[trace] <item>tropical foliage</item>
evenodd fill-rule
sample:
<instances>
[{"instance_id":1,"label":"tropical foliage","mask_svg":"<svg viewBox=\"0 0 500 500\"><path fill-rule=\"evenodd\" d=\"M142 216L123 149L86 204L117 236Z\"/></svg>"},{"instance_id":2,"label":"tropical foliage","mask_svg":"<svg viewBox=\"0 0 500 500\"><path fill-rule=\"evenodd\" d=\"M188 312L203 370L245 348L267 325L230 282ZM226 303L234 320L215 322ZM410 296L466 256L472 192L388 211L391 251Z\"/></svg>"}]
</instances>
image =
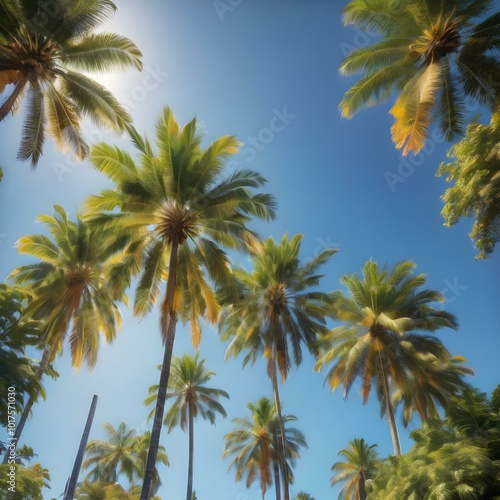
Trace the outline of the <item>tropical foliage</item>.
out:
<instances>
[{"instance_id":1,"label":"tropical foliage","mask_svg":"<svg viewBox=\"0 0 500 500\"><path fill-rule=\"evenodd\" d=\"M500 456L500 414L493 409L493 403L483 394L476 390L468 388L460 396L453 399L446 411L445 419L428 421L422 427L410 433L415 443L408 453L400 457L390 457L388 461L378 465L368 499L386 498L395 500L402 498L415 499L424 497L432 499L447 498L483 500L497 498L500 493L500 466L498 460Z\"/></svg>"},{"instance_id":2,"label":"tropical foliage","mask_svg":"<svg viewBox=\"0 0 500 500\"><path fill-rule=\"evenodd\" d=\"M377 445L368 445L364 439L354 438L349 444L348 448L341 450L338 454L346 459L342 462L333 463L332 470L334 474L331 480L331 485L341 482L346 482L340 491L338 498L351 499L366 500L366 481L372 479L375 474L375 466L378 460L378 453L375 449Z\"/></svg>"},{"instance_id":3,"label":"tropical foliage","mask_svg":"<svg viewBox=\"0 0 500 500\"><path fill-rule=\"evenodd\" d=\"M218 400L222 397L229 399L229 394L221 389L212 388L205 386L216 373L205 368L205 360L199 360L198 352L194 357L189 355L173 358L171 368L171 375L169 379L169 390L166 398L173 398L172 405L165 415L164 422L170 433L178 424L184 432L187 425L189 434L189 452L188 465L187 500L191 500L193 493L194 430L194 421L199 415L204 419L215 425L216 413L226 417L226 411ZM158 386L152 386L149 390L149 397L145 400L145 404L149 405L157 400Z\"/></svg>"},{"instance_id":4,"label":"tropical foliage","mask_svg":"<svg viewBox=\"0 0 500 500\"><path fill-rule=\"evenodd\" d=\"M249 488L255 481L259 480L263 499L268 487L274 482L277 500L281 499L280 490L279 468L280 454L278 447L277 434L279 430L279 424L276 406L268 399L264 397L253 403L248 403L247 408L251 413L251 418L234 418L235 429L224 436L225 443L224 456L234 455L228 470L235 469L235 480L240 482L246 475L246 487ZM300 457L299 448L307 446L304 436L298 429L286 426L286 423L296 421L296 417L292 415L284 415L285 432L286 471L289 482L293 482L292 468L296 459Z\"/></svg>"},{"instance_id":5,"label":"tropical foliage","mask_svg":"<svg viewBox=\"0 0 500 500\"><path fill-rule=\"evenodd\" d=\"M489 125L485 125L474 122L467 127L467 134L462 140L450 148L448 155L454 159L451 163L442 163L437 171L437 175L446 177L447 182L454 184L447 189L442 198L445 204L441 213L445 220L445 225L451 226L458 222L461 217L473 217L474 220L470 236L478 252L477 258L483 259L493 252L496 244L500 238L500 113L493 114Z\"/></svg>"},{"instance_id":6,"label":"tropical foliage","mask_svg":"<svg viewBox=\"0 0 500 500\"><path fill-rule=\"evenodd\" d=\"M78 500L140 500L140 487L136 485L129 486L128 490L118 483L114 483L110 484L97 481L97 482L84 481L78 486L77 495ZM163 500L158 496L152 496L150 500Z\"/></svg>"},{"instance_id":7,"label":"tropical foliage","mask_svg":"<svg viewBox=\"0 0 500 500\"><path fill-rule=\"evenodd\" d=\"M130 484L143 477L150 437L149 433L142 435L137 435L135 430L127 428L125 423L121 422L116 430L109 422L102 426L107 436L107 440L94 440L88 443L86 450L87 458L83 464L82 469L90 469L87 475L87 481L98 482L108 485L116 483L120 477L125 477ZM168 459L164 447L160 446L156 462L168 465ZM153 478L153 490L155 493L161 484L160 476L156 468Z\"/></svg>"},{"instance_id":8,"label":"tropical foliage","mask_svg":"<svg viewBox=\"0 0 500 500\"><path fill-rule=\"evenodd\" d=\"M41 156L46 132L51 136L57 148L66 152L70 151L81 160L88 154L88 146L81 134L81 117L88 116L97 126L104 126L114 130L124 130L133 120L109 90L87 76L85 72L105 73L118 68L134 67L142 70L141 53L132 41L115 33L93 33L97 28L110 18L117 8L110 0L86 0L75 3L61 0L54 0L49 4L40 0L14 0L0 2L0 94L4 92L7 86L13 85L13 90L0 107L0 122L9 112L16 113L21 99L26 100L26 113L18 155L19 160L31 160L32 166L36 166Z\"/></svg>"},{"instance_id":9,"label":"tropical foliage","mask_svg":"<svg viewBox=\"0 0 500 500\"><path fill-rule=\"evenodd\" d=\"M138 133L129 114L109 90L86 75L142 67L142 54L132 41L118 34L97 32L117 9L111 0L0 0L0 122L22 108L24 120L17 159L38 165L48 135L57 148L80 160L89 155L92 166L107 178L109 188L89 197L72 221L62 206L54 205L52 214L37 217L47 232L20 237L15 248L30 261L14 269L0 288L0 425L7 427L9 443L0 442L0 490L12 500L42 500L51 477L28 445L15 448L34 403L44 394L43 375L58 377L51 364L68 348L73 369L96 366L102 338L111 344L121 324L120 303L128 307L127 290L134 285L133 314L141 319L156 309L164 348L159 383L150 387L146 405L154 405L152 430L139 434L122 421L117 427L104 423L105 439L94 439L86 445L85 477L77 487L75 498L87 500L159 500L161 465L170 466L165 447L160 444L161 428L188 430L188 466L186 500L194 500L195 420L200 417L215 425L217 415L227 417L221 400L230 398L226 391L208 386L215 374L199 355L173 356L178 321L188 325L193 347L199 348L203 326L218 327L220 341L227 343L226 358L243 354L243 367L264 358L275 401L265 397L247 404L248 416L232 419L233 429L224 436L223 458L228 458L236 480L259 488L263 500L272 486L276 500L289 500L296 462L307 444L294 415L284 415L279 386L303 360L304 346L315 358L314 370L328 369L326 378L332 390L342 386L344 399L358 380L363 404L374 388L382 416L387 416L394 453L385 459L363 439L353 437L332 467L331 486L340 487L339 499L478 500L500 499L500 385L490 397L467 384L467 377L474 374L463 356L453 356L433 333L443 327L457 329L457 318L443 309L444 293L426 288L426 279L408 259L390 267L368 260L359 274L344 275L341 280L347 291L324 292L322 270L337 250L325 247L306 262L300 258L303 235L261 238L251 227L253 220L272 221L277 217L275 197L262 191L267 182L259 172L232 166L242 142L227 134L205 145L198 118L179 125L171 109L165 107L156 123L153 143ZM344 0L343 23L365 31L370 43L347 54L339 69L346 76L362 74L339 103L343 117L351 117L359 110L393 98L391 138L404 155L421 151L434 123L447 141L467 133L447 154L453 160L441 164L436 174L452 184L442 197L445 225L451 226L466 217L474 219L470 234L481 260L492 254L499 239L500 195L500 58L500 12L491 12L494 0ZM88 118L95 126L126 133L137 153L101 142L89 150L81 125ZM417 414L422 426L413 425L411 450L402 454L396 418L398 413L405 428ZM466 116L471 102L492 114L488 126ZM83 443L64 497L73 498L83 451ZM259 140L281 130L275 127L279 112L273 108L274 118L257 134ZM292 500L316 500L301 490ZM243 266L235 260L238 251L249 257ZM13 434L14 415L23 412ZM81 443L87 442L91 418Z\"/></svg>"},{"instance_id":10,"label":"tropical foliage","mask_svg":"<svg viewBox=\"0 0 500 500\"><path fill-rule=\"evenodd\" d=\"M0 465L0 487L2 492L8 492L8 498L14 500L44 500L42 488L50 488L49 484L50 476L48 470L42 467L38 462L28 467L20 465L15 465L15 474L10 476L9 473L12 473L12 465L8 464Z\"/></svg>"},{"instance_id":11,"label":"tropical foliage","mask_svg":"<svg viewBox=\"0 0 500 500\"><path fill-rule=\"evenodd\" d=\"M362 108L381 103L396 93L397 97L390 111L395 120L391 129L392 139L398 149L403 148L403 154L419 152L424 145L430 124L435 121L446 139L450 140L462 133L466 120L465 110L467 100L474 100L495 109L500 75L500 62L495 53L500 44L500 15L497 11L485 19L486 12L495 5L492 0L406 0L351 0L343 10L343 23L367 30L374 35L374 42L366 47L353 49L341 64L340 70L345 75L362 74L362 78L346 92L340 104L342 115L348 118Z\"/></svg>"},{"instance_id":12,"label":"tropical foliage","mask_svg":"<svg viewBox=\"0 0 500 500\"><path fill-rule=\"evenodd\" d=\"M41 323L24 316L24 309L30 296L25 291L11 287L5 284L0 284L0 393L2 397L2 404L0 408L0 420L4 423L8 422L7 410L9 401L16 413L21 413L24 405L25 396L35 398L39 395L45 396L45 392L35 374L37 365L35 361L26 356L26 348L35 347L40 343L41 335ZM12 392L13 401L8 400L8 392ZM14 392L7 390L14 387Z\"/></svg>"},{"instance_id":13,"label":"tropical foliage","mask_svg":"<svg viewBox=\"0 0 500 500\"><path fill-rule=\"evenodd\" d=\"M45 223L51 235L37 234L24 236L17 241L18 252L37 258L39 262L18 267L11 272L9 279L17 286L22 286L33 298L24 309L21 324L30 318L44 322L39 343L44 352L35 376L40 381L47 368L57 355L62 353L66 334L71 329L69 340L72 365L78 370L84 360L90 369L96 364L101 333L107 342L112 342L121 321L121 314L115 301L127 301L123 291L128 284L120 275L122 248L126 241L123 237L117 237L101 228L88 225L77 216L76 222L70 221L64 209L58 205L54 205L54 215L40 215L37 220ZM16 440L20 435L35 398L30 397L16 430Z\"/></svg>"},{"instance_id":14,"label":"tropical foliage","mask_svg":"<svg viewBox=\"0 0 500 500\"><path fill-rule=\"evenodd\" d=\"M317 500L309 494L305 492L300 492L295 496L294 496L293 500Z\"/></svg>"},{"instance_id":15,"label":"tropical foliage","mask_svg":"<svg viewBox=\"0 0 500 500\"><path fill-rule=\"evenodd\" d=\"M373 382L389 423L395 456L400 455L401 451L394 413L391 386L399 390L402 397L410 393L409 384L413 387L421 379L445 392L439 384L440 370L435 380L428 380L430 373L420 373L423 363L451 363L451 357L444 345L434 336L422 335L419 331L434 331L442 327L457 328L456 318L445 310L433 308L433 304L444 300L440 292L422 288L427 280L423 274L413 275L415 265L410 261L399 262L390 270L385 266L380 268L377 262L370 260L363 266L361 279L355 274L343 276L341 280L348 290L347 296L341 291L335 292L334 310L337 318L347 324L334 328L321 339L323 353L314 367L319 371L323 366L331 364L327 377L332 391L342 384L345 398L357 378L361 379L361 392L363 403L367 401ZM462 380L457 376L446 387L447 392L453 391ZM426 395L430 401L431 408L442 400L434 393ZM426 415L422 409L421 416Z\"/></svg>"},{"instance_id":16,"label":"tropical foliage","mask_svg":"<svg viewBox=\"0 0 500 500\"><path fill-rule=\"evenodd\" d=\"M150 449L142 496L147 497L159 442L176 328L177 318L190 322L193 344L197 346L201 337L201 318L213 324L217 320L218 306L210 281L217 287L228 286L232 279L228 257L222 247L246 251L255 241L255 237L246 225L252 217L270 220L275 217L275 202L272 196L255 191L265 185L265 179L258 173L247 170L236 171L231 174L225 172L224 161L236 152L240 143L232 136L224 136L214 141L206 149L201 148L202 137L197 130L196 118L181 128L169 107L165 108L156 125L156 155L148 141L131 130L134 142L140 152L140 161L138 166L126 151L101 144L93 148L90 157L94 166L116 184L116 189L109 189L88 199L86 205L91 220L107 224L118 231L130 235L132 241L129 250L135 257L141 270L134 303L134 313L142 317L150 312L159 297L162 283L167 282L160 306L160 326L165 349L160 378Z\"/></svg>"},{"instance_id":17,"label":"tropical foliage","mask_svg":"<svg viewBox=\"0 0 500 500\"><path fill-rule=\"evenodd\" d=\"M222 340L231 340L225 355L237 356L243 349L248 351L242 364L253 363L261 354L267 361L267 371L272 383L275 402L278 414L279 428L278 440L281 444L279 449L280 467L284 467L284 422L282 417L277 374L279 370L282 381L286 379L292 363L299 365L302 360L302 344L306 345L311 351L315 353L317 335L327 333L326 317L330 312L331 297L326 293L315 290L322 276L317 270L337 251L333 249L324 249L314 259L301 264L299 257L302 234L289 239L286 234L279 243L270 237L252 252L253 270L236 269L235 273L239 294L238 302L232 302L231 297L221 296L222 303L229 303L221 313L219 323ZM289 500L288 481L286 474L282 472L284 499Z\"/></svg>"}]
</instances>

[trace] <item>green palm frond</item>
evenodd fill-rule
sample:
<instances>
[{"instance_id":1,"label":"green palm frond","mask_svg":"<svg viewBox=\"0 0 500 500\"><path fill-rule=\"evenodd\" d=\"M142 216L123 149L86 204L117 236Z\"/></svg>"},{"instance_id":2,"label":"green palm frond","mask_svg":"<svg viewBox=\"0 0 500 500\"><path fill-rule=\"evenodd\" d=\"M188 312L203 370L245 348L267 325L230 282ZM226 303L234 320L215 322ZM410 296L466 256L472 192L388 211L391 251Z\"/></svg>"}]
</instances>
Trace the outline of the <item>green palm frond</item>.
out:
<instances>
[{"instance_id":1,"label":"green palm frond","mask_svg":"<svg viewBox=\"0 0 500 500\"><path fill-rule=\"evenodd\" d=\"M134 43L127 38L113 33L101 33L86 36L80 41L72 45L67 46L59 58L61 62L76 69L99 73L107 72L111 68L125 69L130 66L135 66L138 70L142 70L141 52L137 48Z\"/></svg>"},{"instance_id":2,"label":"green palm frond","mask_svg":"<svg viewBox=\"0 0 500 500\"><path fill-rule=\"evenodd\" d=\"M45 136L45 132L44 128L45 124L43 94L38 87L31 87L28 93L27 112L23 126L22 137L20 146L17 157L21 160L26 160L31 159L33 164L37 163L41 155Z\"/></svg>"},{"instance_id":3,"label":"green palm frond","mask_svg":"<svg viewBox=\"0 0 500 500\"><path fill-rule=\"evenodd\" d=\"M360 109L378 104L395 95L395 102L390 112L396 118L391 131L393 141L398 149L403 149L403 154L420 152L427 138L430 125L436 121L448 141L463 132L466 98L475 100L494 109L497 93L495 82L500 78L500 64L494 52L500 45L500 27L498 13L485 17L493 2L484 0L460 2L441 0L437 2L414 0L403 2L396 0L351 0L343 10L343 23L378 34L367 47L352 49L341 64L340 71L347 75L361 72L361 77L345 94L339 106L342 116L350 118Z\"/></svg>"},{"instance_id":4,"label":"green palm frond","mask_svg":"<svg viewBox=\"0 0 500 500\"><path fill-rule=\"evenodd\" d=\"M14 113L26 99L26 113L18 158L31 161L32 167L36 166L42 154L44 131L54 140L56 147L64 152L73 151L78 159L82 160L89 152L80 131L81 116L89 116L96 125L109 127L116 131L126 130L132 119L111 92L81 73L73 72L71 68L102 73L132 67L142 71L142 54L132 41L119 34L93 32L117 10L115 4L108 0L80 0L76 2L59 3L53 8L40 8L40 2L13 2L5 0L0 7L0 92L9 84L15 84L14 89L1 106L0 117L4 118L10 112ZM41 15L44 22L38 22Z\"/></svg>"},{"instance_id":5,"label":"green palm frond","mask_svg":"<svg viewBox=\"0 0 500 500\"><path fill-rule=\"evenodd\" d=\"M59 148L64 152L73 152L81 161L88 153L88 146L83 139L81 135L79 120L78 116L75 111L73 104L67 97L53 87L45 93L46 116L51 135Z\"/></svg>"},{"instance_id":6,"label":"green palm frond","mask_svg":"<svg viewBox=\"0 0 500 500\"><path fill-rule=\"evenodd\" d=\"M60 84L61 90L75 102L78 108L82 113L90 118L97 126L110 128L116 131L121 130L132 121L130 115L122 106L112 93L103 86L82 74L70 71L67 71L61 79Z\"/></svg>"}]
</instances>

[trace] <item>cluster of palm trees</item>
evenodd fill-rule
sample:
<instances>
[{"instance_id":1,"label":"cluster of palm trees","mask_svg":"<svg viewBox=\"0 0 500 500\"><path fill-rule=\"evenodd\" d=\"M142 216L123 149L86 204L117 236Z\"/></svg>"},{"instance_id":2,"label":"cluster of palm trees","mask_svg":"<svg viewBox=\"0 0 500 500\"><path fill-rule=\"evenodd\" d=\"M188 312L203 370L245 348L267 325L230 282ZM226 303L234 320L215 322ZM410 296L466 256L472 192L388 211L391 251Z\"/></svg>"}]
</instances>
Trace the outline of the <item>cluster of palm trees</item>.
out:
<instances>
[{"instance_id":1,"label":"cluster of palm trees","mask_svg":"<svg viewBox=\"0 0 500 500\"><path fill-rule=\"evenodd\" d=\"M76 70L108 71L117 67L142 67L140 50L129 40L116 34L92 33L116 8L110 0L59 1L49 14L41 1L31 0L0 1L0 92L12 84L13 90L0 107L0 121L17 108L22 97L27 109L18 158L38 164L46 130L58 148L86 158L113 186L88 198L72 221L63 208L55 204L52 215L39 215L49 234L24 235L17 243L18 251L32 258L32 263L15 268L0 289L0 348L2 384L18 387L16 406L24 411L14 437L19 440L34 403L43 392L43 375L56 375L51 365L68 344L74 369L96 365L100 341L113 342L121 323L119 304L128 305L127 291L134 285L132 308L138 318L157 310L164 349L158 385L152 386L146 404L153 404L151 432L138 436L121 423L116 430L107 423L108 441L91 441L87 447L88 479L79 486L79 497L89 499L105 489L109 498L152 498L160 485L157 463L167 463L166 449L160 444L161 428L187 427L189 450L187 500L193 499L194 421L198 415L214 424L216 415L227 416L219 399L229 394L205 385L214 375L197 356L173 357L177 322L189 323L193 347L199 347L203 323L217 327L230 357L244 353L243 365L264 357L274 401L264 398L247 405L252 418L234 418L235 430L225 436L225 450L237 480L246 478L247 487L259 480L263 497L273 483L277 499L289 500L293 465L306 441L300 430L286 425L297 418L283 414L278 382L285 382L292 366L301 364L303 346L317 359L315 369L328 368L327 379L332 389L342 386L345 397L359 378L364 403L373 388L388 419L395 457L402 455L395 415L399 405L407 424L416 412L423 422L439 417L439 411L466 385L464 377L472 373L461 357L453 356L432 333L443 327L456 328L457 318L435 305L445 299L439 291L425 289L425 275L414 273L415 264L404 260L390 268L369 260L358 274L342 276L346 291L320 292L321 269L337 251L328 248L306 263L300 260L301 235L262 239L250 227L254 219L273 221L277 213L276 199L262 190L267 182L258 172L245 169L230 172L225 166L241 145L235 136L224 135L204 147L196 118L182 127L169 107L164 108L156 124L154 144L135 130L130 116L108 90ZM475 25L471 20L487 10L490 0L382 2L351 0L344 10L344 22L376 30L382 40L348 55L341 68L345 74L366 73L346 94L340 108L346 116L400 92L391 112L396 120L391 132L396 146L416 153L423 147L430 122L436 118L447 138L452 138L464 128L463 98L473 98L495 110L500 64L490 51L498 46L498 13ZM126 150L102 143L89 149L80 131L80 118L88 115L97 125L126 132L137 151L136 159ZM365 498L365 478L373 473L368 465L344 491L345 496ZM377 454L361 440L354 440L344 456L366 455L371 465ZM249 255L252 269L231 265L229 251ZM337 462L334 484L353 471ZM38 364L25 356L28 346L42 353ZM131 484L128 492L114 482L123 474ZM492 198L493 217L499 200ZM173 398L173 405L165 412L168 398ZM332 329L328 321L342 323Z\"/></svg>"},{"instance_id":2,"label":"cluster of palm trees","mask_svg":"<svg viewBox=\"0 0 500 500\"><path fill-rule=\"evenodd\" d=\"M499 440L500 434L500 386L496 387L490 398L476 389L467 388L450 399L443 419L435 418L428 421L420 428L410 433L415 443L407 454L382 460L375 449L377 445L369 445L362 439L353 439L347 448L338 453L345 459L332 465L332 484L345 482L338 498L354 498L362 500L369 498L399 499L404 498L459 498L488 499L497 498L500 493L498 458L500 454Z\"/></svg>"}]
</instances>

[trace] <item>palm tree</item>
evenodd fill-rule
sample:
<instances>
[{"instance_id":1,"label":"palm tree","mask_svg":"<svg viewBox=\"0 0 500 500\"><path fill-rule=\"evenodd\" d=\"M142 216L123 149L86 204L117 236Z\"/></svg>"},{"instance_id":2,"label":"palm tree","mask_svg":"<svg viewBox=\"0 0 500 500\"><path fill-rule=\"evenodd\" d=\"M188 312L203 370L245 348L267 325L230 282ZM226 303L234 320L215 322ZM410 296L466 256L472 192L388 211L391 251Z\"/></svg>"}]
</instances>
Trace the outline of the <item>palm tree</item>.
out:
<instances>
[{"instance_id":1,"label":"palm tree","mask_svg":"<svg viewBox=\"0 0 500 500\"><path fill-rule=\"evenodd\" d=\"M148 455L151 436L150 431L146 431L143 435L138 436L137 441L134 447L134 454L136 458L137 470L138 471L137 478L141 480L144 476ZM155 495L162 484L162 482L157 467L155 466L152 483L152 491ZM157 456L157 463L161 463L169 467L169 460L164 447L160 445Z\"/></svg>"},{"instance_id":2,"label":"palm tree","mask_svg":"<svg viewBox=\"0 0 500 500\"><path fill-rule=\"evenodd\" d=\"M71 327L69 342L72 366L78 371L84 361L91 370L97 361L101 333L107 342L112 342L121 323L121 316L116 300L127 301L123 291L128 285L127 274L122 272L123 266L128 262L120 250L127 241L125 237L115 238L113 233L88 224L77 217L76 223L69 220L62 206L54 205L54 215L40 215L37 220L45 223L53 239L43 234L26 235L17 241L18 252L40 259L37 263L21 266L13 270L8 278L16 285L22 286L34 297L25 308L23 318L32 318L43 323L41 342L43 355L35 377L40 380L55 356L62 353L65 336ZM29 398L17 427L15 436L18 440L35 399Z\"/></svg>"},{"instance_id":3,"label":"palm tree","mask_svg":"<svg viewBox=\"0 0 500 500\"><path fill-rule=\"evenodd\" d=\"M0 121L17 110L19 101L26 91L27 111L18 156L22 160L31 159L31 165L35 167L41 155L46 129L53 139L57 148L66 151L71 150L81 160L88 154L88 147L81 135L80 122L82 116L88 116L97 126L104 126L116 131L123 130L131 123L131 118L110 91L80 71L104 73L116 68L135 67L142 70L141 53L131 40L114 33L94 33L116 10L114 3L108 0L84 0L77 2L57 2L48 6L41 0L13 0L0 2L0 94L9 83L14 85L13 91L0 107Z\"/></svg>"},{"instance_id":4,"label":"palm tree","mask_svg":"<svg viewBox=\"0 0 500 500\"><path fill-rule=\"evenodd\" d=\"M415 331L434 331L441 327L457 328L457 321L451 313L431 307L433 302L443 302L443 295L438 291L420 288L425 285L426 279L423 274L411 275L415 266L411 261L398 262L390 271L384 266L381 270L376 262L369 260L362 269L362 280L356 274L343 276L341 280L348 288L348 296L340 291L334 294L334 310L336 317L348 324L334 328L321 340L323 352L314 369L318 372L324 365L334 362L326 376L333 391L342 383L345 398L356 378L360 377L363 402L367 401L374 379L377 384L377 390L388 419L395 455L401 455L401 450L391 397L391 383L404 394L415 358L429 353L440 360L449 361L450 354L436 337L420 334Z\"/></svg>"},{"instance_id":5,"label":"palm tree","mask_svg":"<svg viewBox=\"0 0 500 500\"><path fill-rule=\"evenodd\" d=\"M442 498L486 500L497 498L500 493L500 484L499 480L500 464L490 456L484 441L459 435L453 427L448 427L439 421L430 421L410 434L415 443L409 452L399 457L393 457L377 466L377 471L370 488L370 497L394 500L405 498Z\"/></svg>"},{"instance_id":6,"label":"palm tree","mask_svg":"<svg viewBox=\"0 0 500 500\"><path fill-rule=\"evenodd\" d=\"M206 383L216 374L212 371L208 371L205 367L205 360L199 360L198 353L194 356L188 355L173 358L171 368L171 376L169 380L169 391L166 398L175 398L170 409L166 413L163 424L167 426L170 433L178 424L184 432L188 425L189 438L188 478L186 500L192 500L193 492L194 429L194 421L198 415L207 420L214 426L217 412L226 418L226 411L217 399L221 397L229 398L228 392L218 389L206 387ZM149 387L149 397L145 400L145 404L149 405L157 399L158 385Z\"/></svg>"},{"instance_id":7,"label":"palm tree","mask_svg":"<svg viewBox=\"0 0 500 500\"><path fill-rule=\"evenodd\" d=\"M196 118L181 128L170 109L166 108L157 123L156 130L157 155L146 139L142 139L134 130L130 131L135 144L140 151L140 166L136 165L127 152L102 144L95 146L90 155L93 165L116 183L116 190L107 190L87 200L86 205L91 217L110 224L119 232L124 232L132 236L131 254L136 256L143 269L135 295L134 310L136 315L143 316L150 312L159 296L162 283L166 281L165 291L159 307L161 333L165 346L149 452L141 498L148 498L160 437L177 320L190 321L194 346L199 343L201 335L201 319L205 318L210 324L216 321L219 307L208 278L217 286L228 286L231 276L229 260L222 247L246 250L256 239L246 227L251 216L267 220L275 218L275 202L273 196L253 192L267 181L257 173L247 170L240 170L224 177L224 160L236 152L240 143L232 136L223 136L213 142L205 149L201 148L202 135L198 134Z\"/></svg>"},{"instance_id":8,"label":"palm tree","mask_svg":"<svg viewBox=\"0 0 500 500\"><path fill-rule=\"evenodd\" d=\"M136 463L134 454L137 441L137 435L133 429L128 429L125 422L121 422L116 430L110 423L105 423L102 427L107 436L106 440L91 440L86 447L86 453L88 457L83 464L83 469L88 469L92 467L87 476L95 481L101 481L105 483L112 483L117 482L118 478L121 474L125 475L129 481L133 481L136 470Z\"/></svg>"},{"instance_id":9,"label":"palm tree","mask_svg":"<svg viewBox=\"0 0 500 500\"><path fill-rule=\"evenodd\" d=\"M360 80L346 92L339 106L343 116L350 117L360 109L385 101L395 92L399 95L390 111L396 120L390 131L397 148L403 148L403 154L420 151L425 142L431 122L436 120L443 135L449 140L462 133L465 122L465 99L472 99L495 108L500 76L500 62L495 52L500 42L500 13L496 12L484 20L487 11L495 4L492 0L408 0L404 2L388 1L351 0L342 11L344 24L370 30L376 34L375 42L368 47L353 49L341 64L340 70L344 75L363 74Z\"/></svg>"},{"instance_id":10,"label":"palm tree","mask_svg":"<svg viewBox=\"0 0 500 500\"><path fill-rule=\"evenodd\" d=\"M277 376L278 369L282 380L286 379L293 361L298 366L302 360L301 343L306 344L313 352L317 334L326 333L325 316L329 314L331 301L327 293L310 290L318 285L321 277L317 270L337 251L333 249L327 249L308 262L300 263L299 256L302 235L298 234L290 240L286 234L278 244L272 237L267 240L252 253L253 272L242 269L235 270L239 288L239 299L237 303L232 303L232 299L222 296L221 301L227 304L221 315L219 325L223 341L231 339L226 355L237 355L244 349L249 350L243 363L254 362L261 353L267 360L267 370L272 383L279 424L278 440L281 444L280 463L282 467L283 490L285 499L289 500L288 481L284 467L284 428Z\"/></svg>"},{"instance_id":11,"label":"palm tree","mask_svg":"<svg viewBox=\"0 0 500 500\"><path fill-rule=\"evenodd\" d=\"M114 483L110 484L97 481L93 483L87 480L79 484L76 497L79 500L139 500L140 488L138 485L131 485L128 490L118 483ZM150 500L162 500L157 496L153 496Z\"/></svg>"},{"instance_id":12,"label":"palm tree","mask_svg":"<svg viewBox=\"0 0 500 500\"><path fill-rule=\"evenodd\" d=\"M317 500L309 494L301 491L294 497L294 500Z\"/></svg>"},{"instance_id":13,"label":"palm tree","mask_svg":"<svg viewBox=\"0 0 500 500\"><path fill-rule=\"evenodd\" d=\"M258 476L260 481L263 500L268 486L273 483L273 474L276 491L276 499L280 500L279 479L279 452L276 437L279 425L276 407L269 399L263 397L255 403L248 403L247 407L252 413L252 418L236 418L232 420L236 425L236 429L224 436L225 443L224 456L235 455L229 466L228 470L235 468L235 480L239 481L246 475L246 487L249 488ZM299 447L307 447L304 436L297 428L285 428L285 449L287 462L285 470L292 483L293 475L291 468L296 458L300 458ZM296 417L292 415L283 415L284 422L297 421Z\"/></svg>"},{"instance_id":14,"label":"palm tree","mask_svg":"<svg viewBox=\"0 0 500 500\"><path fill-rule=\"evenodd\" d=\"M375 452L376 444L370 446L362 439L355 438L349 442L349 447L341 450L338 454L346 458L345 462L337 462L333 464L332 469L334 475L331 480L331 486L339 482L347 481L339 493L338 498L357 500L366 500L367 496L366 491L366 481L373 478L375 474L375 465L377 461L378 452Z\"/></svg>"},{"instance_id":15,"label":"palm tree","mask_svg":"<svg viewBox=\"0 0 500 500\"><path fill-rule=\"evenodd\" d=\"M107 484L118 482L119 476L124 475L130 483L143 476L149 441L149 431L143 435L137 435L133 429L129 429L125 423L121 422L116 430L111 424L106 423L102 426L107 436L106 440L94 440L88 443L86 451L88 457L83 464L83 469L90 469L87 475L87 480L96 481ZM168 459L164 447L160 445L158 455L158 462L168 465ZM159 473L156 468L153 479L153 491L155 494L161 484Z\"/></svg>"}]
</instances>

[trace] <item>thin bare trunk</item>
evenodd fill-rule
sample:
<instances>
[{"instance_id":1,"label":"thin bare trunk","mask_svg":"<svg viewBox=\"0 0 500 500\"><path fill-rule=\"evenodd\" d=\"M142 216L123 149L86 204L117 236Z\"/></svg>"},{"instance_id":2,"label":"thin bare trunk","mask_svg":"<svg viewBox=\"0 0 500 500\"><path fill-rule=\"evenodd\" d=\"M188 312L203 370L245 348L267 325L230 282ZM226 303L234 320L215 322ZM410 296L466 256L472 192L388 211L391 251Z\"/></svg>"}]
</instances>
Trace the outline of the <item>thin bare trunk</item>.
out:
<instances>
[{"instance_id":1,"label":"thin bare trunk","mask_svg":"<svg viewBox=\"0 0 500 500\"><path fill-rule=\"evenodd\" d=\"M275 404L277 413L279 426L278 429L278 455L280 468L282 473L283 491L283 496L284 500L289 500L289 485L286 461L285 440L286 438L284 421L282 413L277 377L276 362L274 358L268 360L268 368L270 372L274 395Z\"/></svg>"},{"instance_id":2,"label":"thin bare trunk","mask_svg":"<svg viewBox=\"0 0 500 500\"><path fill-rule=\"evenodd\" d=\"M169 270L164 305L165 315L161 325L165 346L158 390L158 394L155 411L146 465L140 499L143 500L149 500L153 493L152 486L158 451L163 420L164 410L170 370L176 329L176 320L173 309L173 303L177 270L178 242L173 242L170 255Z\"/></svg>"},{"instance_id":3,"label":"thin bare trunk","mask_svg":"<svg viewBox=\"0 0 500 500\"><path fill-rule=\"evenodd\" d=\"M65 491L63 500L73 500L78 478L82 463L85 450L93 420L98 399L97 395L94 395L92 401L87 420L84 430L71 476L68 483Z\"/></svg>"},{"instance_id":4,"label":"thin bare trunk","mask_svg":"<svg viewBox=\"0 0 500 500\"><path fill-rule=\"evenodd\" d=\"M15 87L12 93L0 107L0 121L2 121L12 109L16 101L23 91L28 81L27 75L21 72L20 74Z\"/></svg>"},{"instance_id":5,"label":"thin bare trunk","mask_svg":"<svg viewBox=\"0 0 500 500\"><path fill-rule=\"evenodd\" d=\"M194 414L191 401L188 408L189 413L188 417L189 423L189 445L188 468L188 474L187 495L186 500L192 500L193 476L193 470L194 448Z\"/></svg>"},{"instance_id":6,"label":"thin bare trunk","mask_svg":"<svg viewBox=\"0 0 500 500\"><path fill-rule=\"evenodd\" d=\"M280 471L279 464L276 459L273 459L273 464L274 480L276 496L276 500L281 500L280 481Z\"/></svg>"},{"instance_id":7,"label":"thin bare trunk","mask_svg":"<svg viewBox=\"0 0 500 500\"><path fill-rule=\"evenodd\" d=\"M379 377L382 383L383 392L386 405L386 412L393 444L394 456L401 456L401 448L399 436L390 394L389 388L388 377L384 367L383 360L379 350L378 364Z\"/></svg>"}]
</instances>

